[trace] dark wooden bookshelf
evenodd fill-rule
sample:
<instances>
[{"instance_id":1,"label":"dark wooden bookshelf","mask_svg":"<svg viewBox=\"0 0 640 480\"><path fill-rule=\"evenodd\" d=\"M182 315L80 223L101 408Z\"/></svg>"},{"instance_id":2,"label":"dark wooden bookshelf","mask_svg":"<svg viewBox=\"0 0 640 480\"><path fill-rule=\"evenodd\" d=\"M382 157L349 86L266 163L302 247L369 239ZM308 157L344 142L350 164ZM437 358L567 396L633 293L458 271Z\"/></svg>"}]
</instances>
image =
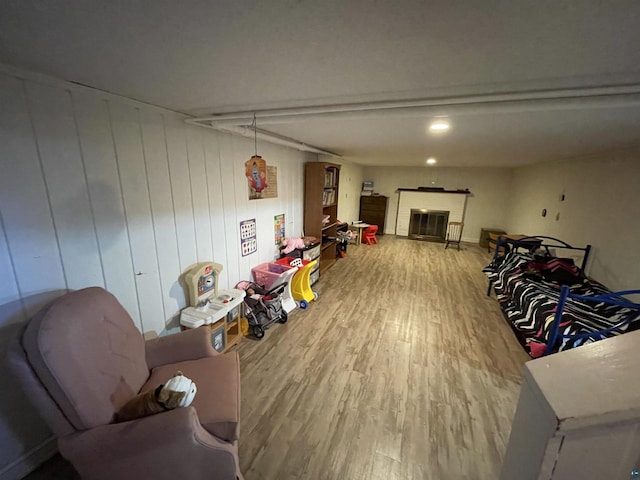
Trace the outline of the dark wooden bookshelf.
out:
<instances>
[{"instance_id":1,"label":"dark wooden bookshelf","mask_svg":"<svg viewBox=\"0 0 640 480\"><path fill-rule=\"evenodd\" d=\"M335 263L337 254L337 244L335 240L339 224L337 218L339 191L340 165L326 162L310 162L305 165L304 235L317 237L322 240L320 259L320 275ZM330 220L323 224L323 218L328 215Z\"/></svg>"}]
</instances>

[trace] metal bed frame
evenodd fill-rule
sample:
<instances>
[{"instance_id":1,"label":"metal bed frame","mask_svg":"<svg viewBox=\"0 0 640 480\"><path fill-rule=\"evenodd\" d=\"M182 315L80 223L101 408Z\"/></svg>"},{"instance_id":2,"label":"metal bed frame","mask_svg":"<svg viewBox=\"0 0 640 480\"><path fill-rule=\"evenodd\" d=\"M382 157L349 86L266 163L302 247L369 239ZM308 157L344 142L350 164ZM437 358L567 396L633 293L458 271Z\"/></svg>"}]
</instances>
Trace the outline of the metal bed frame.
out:
<instances>
[{"instance_id":1,"label":"metal bed frame","mask_svg":"<svg viewBox=\"0 0 640 480\"><path fill-rule=\"evenodd\" d=\"M592 332L569 335L560 333L560 326L567 299L575 299L593 302L600 302L640 310L640 303L635 303L623 297L627 295L640 295L640 290L629 290L614 292L596 296L587 296L570 293L569 285L562 285L557 308L543 356L552 353L559 339L569 338L573 339L590 338L601 340L609 333L618 331L637 319L635 318L624 320L615 325L605 329ZM542 248L550 255L549 248L558 248L583 251L584 254L580 268L583 273L590 255L591 245L584 247L574 247L563 241L553 237L535 235L524 237L518 240L507 239L501 236L497 240L492 263L496 261L500 251L500 247L504 247L505 255L510 251L510 244L515 252L519 248L526 248L530 251ZM493 283L490 279L486 296L490 296ZM541 240L541 242L534 245L531 242ZM556 243L545 243L547 241Z\"/></svg>"}]
</instances>

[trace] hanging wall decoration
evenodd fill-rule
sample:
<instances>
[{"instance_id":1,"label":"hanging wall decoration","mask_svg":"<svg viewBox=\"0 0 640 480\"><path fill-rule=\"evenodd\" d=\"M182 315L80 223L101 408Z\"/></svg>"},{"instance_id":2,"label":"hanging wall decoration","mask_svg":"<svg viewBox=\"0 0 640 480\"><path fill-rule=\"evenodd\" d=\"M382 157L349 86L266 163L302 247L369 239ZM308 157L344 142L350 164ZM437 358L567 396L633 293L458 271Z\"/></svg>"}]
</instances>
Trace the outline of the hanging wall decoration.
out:
<instances>
[{"instance_id":1,"label":"hanging wall decoration","mask_svg":"<svg viewBox=\"0 0 640 480\"><path fill-rule=\"evenodd\" d=\"M257 251L256 219L251 219L240 222L241 246L241 251L243 257L251 254Z\"/></svg>"},{"instance_id":2,"label":"hanging wall decoration","mask_svg":"<svg viewBox=\"0 0 640 480\"><path fill-rule=\"evenodd\" d=\"M285 236L285 213L274 216L274 227L275 245L280 245L280 243Z\"/></svg>"},{"instance_id":3,"label":"hanging wall decoration","mask_svg":"<svg viewBox=\"0 0 640 480\"><path fill-rule=\"evenodd\" d=\"M249 199L251 200L264 198L263 193L267 187L267 170L266 161L259 156L252 156L245 164L247 177L249 186Z\"/></svg>"},{"instance_id":4,"label":"hanging wall decoration","mask_svg":"<svg viewBox=\"0 0 640 480\"><path fill-rule=\"evenodd\" d=\"M267 167L266 162L257 152L257 125L256 116L254 112L251 128L254 130L254 154L250 159L245 162L245 174L248 180L249 194L249 200L265 198L263 193L267 187Z\"/></svg>"}]
</instances>

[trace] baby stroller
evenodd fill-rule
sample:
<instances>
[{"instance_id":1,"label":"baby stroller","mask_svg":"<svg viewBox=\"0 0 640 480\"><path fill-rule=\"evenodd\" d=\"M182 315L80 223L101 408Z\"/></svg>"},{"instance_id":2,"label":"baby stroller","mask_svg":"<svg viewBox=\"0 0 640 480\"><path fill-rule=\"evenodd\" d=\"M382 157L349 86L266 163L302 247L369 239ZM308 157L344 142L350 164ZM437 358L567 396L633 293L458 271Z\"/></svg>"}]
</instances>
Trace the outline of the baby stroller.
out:
<instances>
[{"instance_id":1,"label":"baby stroller","mask_svg":"<svg viewBox=\"0 0 640 480\"><path fill-rule=\"evenodd\" d=\"M247 281L240 281L235 288L246 290L246 295L244 299L246 315L251 331L257 339L262 339L268 326L277 321L281 323L286 323L288 319L288 314L282 306L281 296L287 286L287 282L268 290L255 283Z\"/></svg>"}]
</instances>

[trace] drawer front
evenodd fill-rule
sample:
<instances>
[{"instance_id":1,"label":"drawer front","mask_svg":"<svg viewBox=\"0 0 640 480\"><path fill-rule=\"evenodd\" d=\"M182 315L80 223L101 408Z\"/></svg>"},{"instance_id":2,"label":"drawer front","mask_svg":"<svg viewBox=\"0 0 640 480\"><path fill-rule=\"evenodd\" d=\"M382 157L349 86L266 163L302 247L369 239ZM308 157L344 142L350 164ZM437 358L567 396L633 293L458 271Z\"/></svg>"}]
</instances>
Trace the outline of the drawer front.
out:
<instances>
[{"instance_id":1,"label":"drawer front","mask_svg":"<svg viewBox=\"0 0 640 480\"><path fill-rule=\"evenodd\" d=\"M319 269L317 269L310 273L310 284L312 285L316 283L318 281L319 277Z\"/></svg>"},{"instance_id":2,"label":"drawer front","mask_svg":"<svg viewBox=\"0 0 640 480\"><path fill-rule=\"evenodd\" d=\"M318 245L308 250L303 251L303 259L306 260L315 260L318 256L319 258L321 245L319 243Z\"/></svg>"},{"instance_id":3,"label":"drawer front","mask_svg":"<svg viewBox=\"0 0 640 480\"><path fill-rule=\"evenodd\" d=\"M383 221L385 217L384 214L378 213L366 213L362 212L360 215L360 219L366 223L374 223L374 224L380 221Z\"/></svg>"},{"instance_id":4,"label":"drawer front","mask_svg":"<svg viewBox=\"0 0 640 480\"><path fill-rule=\"evenodd\" d=\"M361 207L360 212L361 215L365 214L380 215L385 215L387 209L383 208L378 209L370 208L362 208Z\"/></svg>"},{"instance_id":5,"label":"drawer front","mask_svg":"<svg viewBox=\"0 0 640 480\"><path fill-rule=\"evenodd\" d=\"M384 208L386 207L387 197L381 196L372 196L368 197L361 197L361 203L360 201L361 208L381 207Z\"/></svg>"}]
</instances>

